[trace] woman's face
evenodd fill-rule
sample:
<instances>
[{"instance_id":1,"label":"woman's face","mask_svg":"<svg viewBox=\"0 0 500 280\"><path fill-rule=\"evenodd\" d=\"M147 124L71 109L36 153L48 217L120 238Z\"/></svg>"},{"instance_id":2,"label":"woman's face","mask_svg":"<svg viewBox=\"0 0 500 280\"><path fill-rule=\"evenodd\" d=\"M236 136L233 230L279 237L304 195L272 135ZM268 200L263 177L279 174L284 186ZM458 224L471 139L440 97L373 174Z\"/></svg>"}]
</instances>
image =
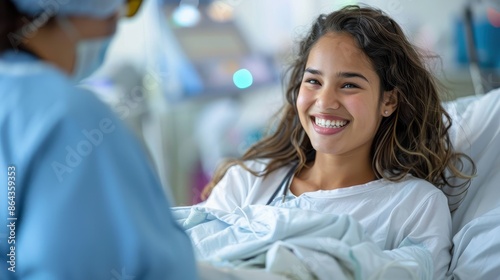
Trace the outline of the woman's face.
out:
<instances>
[{"instance_id":1,"label":"woman's face","mask_svg":"<svg viewBox=\"0 0 500 280\"><path fill-rule=\"evenodd\" d=\"M298 110L300 121L317 153L336 155L355 155L360 153L365 156L369 156L371 145L385 111L392 113L392 108L388 108L380 102L380 80L369 59L357 46L354 39L351 35L339 33L328 33L319 39L310 51L296 104Z\"/></svg>"}]
</instances>

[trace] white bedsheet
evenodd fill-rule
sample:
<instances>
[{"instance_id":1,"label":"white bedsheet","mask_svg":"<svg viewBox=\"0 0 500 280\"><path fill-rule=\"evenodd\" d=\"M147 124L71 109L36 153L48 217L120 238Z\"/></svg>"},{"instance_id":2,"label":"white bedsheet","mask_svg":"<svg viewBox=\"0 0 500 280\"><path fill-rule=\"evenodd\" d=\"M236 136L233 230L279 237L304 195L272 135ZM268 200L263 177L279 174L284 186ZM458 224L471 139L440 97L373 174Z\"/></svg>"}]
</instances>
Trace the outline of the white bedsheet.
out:
<instances>
[{"instance_id":1,"label":"white bedsheet","mask_svg":"<svg viewBox=\"0 0 500 280\"><path fill-rule=\"evenodd\" d=\"M452 279L498 279L500 276L500 208L496 208L491 211L484 214L474 219L467 224L454 236L453 241L455 247L449 274Z\"/></svg>"},{"instance_id":2,"label":"white bedsheet","mask_svg":"<svg viewBox=\"0 0 500 280\"><path fill-rule=\"evenodd\" d=\"M257 280L289 280L291 279L281 275L276 274L260 269L238 269L219 267L214 266L209 263L203 262L198 262L197 267L198 272L199 276L199 280Z\"/></svg>"},{"instance_id":3,"label":"white bedsheet","mask_svg":"<svg viewBox=\"0 0 500 280\"><path fill-rule=\"evenodd\" d=\"M287 208L259 205L250 205L231 213L204 207L182 207L173 209L174 218L183 226L192 239L198 261L220 268L230 269L260 267L269 272L289 277L291 279L331 279L332 275L337 279L433 279L432 258L429 252L421 246L410 244L387 253L376 246L364 232L360 224L349 216L328 214L295 208Z\"/></svg>"}]
</instances>

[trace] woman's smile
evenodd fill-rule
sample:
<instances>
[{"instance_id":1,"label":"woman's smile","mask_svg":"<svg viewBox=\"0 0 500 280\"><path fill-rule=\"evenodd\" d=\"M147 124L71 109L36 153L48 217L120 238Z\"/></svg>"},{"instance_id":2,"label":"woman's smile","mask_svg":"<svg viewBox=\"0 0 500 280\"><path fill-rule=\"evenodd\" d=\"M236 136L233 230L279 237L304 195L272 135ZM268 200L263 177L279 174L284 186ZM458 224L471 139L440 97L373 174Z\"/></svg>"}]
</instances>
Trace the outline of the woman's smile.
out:
<instances>
[{"instance_id":1,"label":"woman's smile","mask_svg":"<svg viewBox=\"0 0 500 280\"><path fill-rule=\"evenodd\" d=\"M349 123L349 121L344 119L341 119L337 117L319 116L314 116L310 118L314 129L317 133L325 135L331 135L336 134L344 130Z\"/></svg>"}]
</instances>

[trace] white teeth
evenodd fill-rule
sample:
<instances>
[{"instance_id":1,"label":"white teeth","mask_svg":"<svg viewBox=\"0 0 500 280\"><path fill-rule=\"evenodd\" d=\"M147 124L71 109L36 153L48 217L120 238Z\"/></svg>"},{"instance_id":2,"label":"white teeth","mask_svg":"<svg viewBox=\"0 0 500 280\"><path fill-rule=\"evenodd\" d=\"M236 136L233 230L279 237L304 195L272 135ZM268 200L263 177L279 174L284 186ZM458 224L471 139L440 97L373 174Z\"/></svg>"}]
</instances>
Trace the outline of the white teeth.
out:
<instances>
[{"instance_id":1,"label":"white teeth","mask_svg":"<svg viewBox=\"0 0 500 280\"><path fill-rule=\"evenodd\" d=\"M316 125L323 127L330 128L339 128L345 126L348 122L349 121L343 120L329 120L321 119L316 117L315 120Z\"/></svg>"}]
</instances>

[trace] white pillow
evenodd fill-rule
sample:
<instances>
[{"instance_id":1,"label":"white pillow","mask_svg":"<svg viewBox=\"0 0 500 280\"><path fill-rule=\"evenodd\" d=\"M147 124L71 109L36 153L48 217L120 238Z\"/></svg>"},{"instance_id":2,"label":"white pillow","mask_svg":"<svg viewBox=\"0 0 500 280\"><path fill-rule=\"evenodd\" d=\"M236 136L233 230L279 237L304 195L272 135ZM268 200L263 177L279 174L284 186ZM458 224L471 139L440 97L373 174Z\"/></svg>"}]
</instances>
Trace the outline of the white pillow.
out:
<instances>
[{"instance_id":1,"label":"white pillow","mask_svg":"<svg viewBox=\"0 0 500 280\"><path fill-rule=\"evenodd\" d=\"M467 194L464 200L458 209L453 213L453 234L457 233L463 226L473 219L491 210L500 206L500 200L499 196L500 186L500 89L497 89L479 98L472 98L460 99L447 106L453 120L453 124L450 134L451 139L455 149L468 155L474 160L477 170L477 176L473 178ZM469 172L471 167L467 165L465 171ZM460 114L460 108L465 108L464 112ZM464 106L464 101L469 102L468 106Z\"/></svg>"},{"instance_id":2,"label":"white pillow","mask_svg":"<svg viewBox=\"0 0 500 280\"><path fill-rule=\"evenodd\" d=\"M453 214L452 219L454 236L453 241L454 245L452 259L448 275L451 279L497 279L500 274L500 198L499 194L500 186L500 88L478 98L472 98L459 100L446 104L447 108L454 122L450 135L455 149L466 153L474 160L477 170L477 176L472 181L464 200L460 206Z\"/></svg>"}]
</instances>

